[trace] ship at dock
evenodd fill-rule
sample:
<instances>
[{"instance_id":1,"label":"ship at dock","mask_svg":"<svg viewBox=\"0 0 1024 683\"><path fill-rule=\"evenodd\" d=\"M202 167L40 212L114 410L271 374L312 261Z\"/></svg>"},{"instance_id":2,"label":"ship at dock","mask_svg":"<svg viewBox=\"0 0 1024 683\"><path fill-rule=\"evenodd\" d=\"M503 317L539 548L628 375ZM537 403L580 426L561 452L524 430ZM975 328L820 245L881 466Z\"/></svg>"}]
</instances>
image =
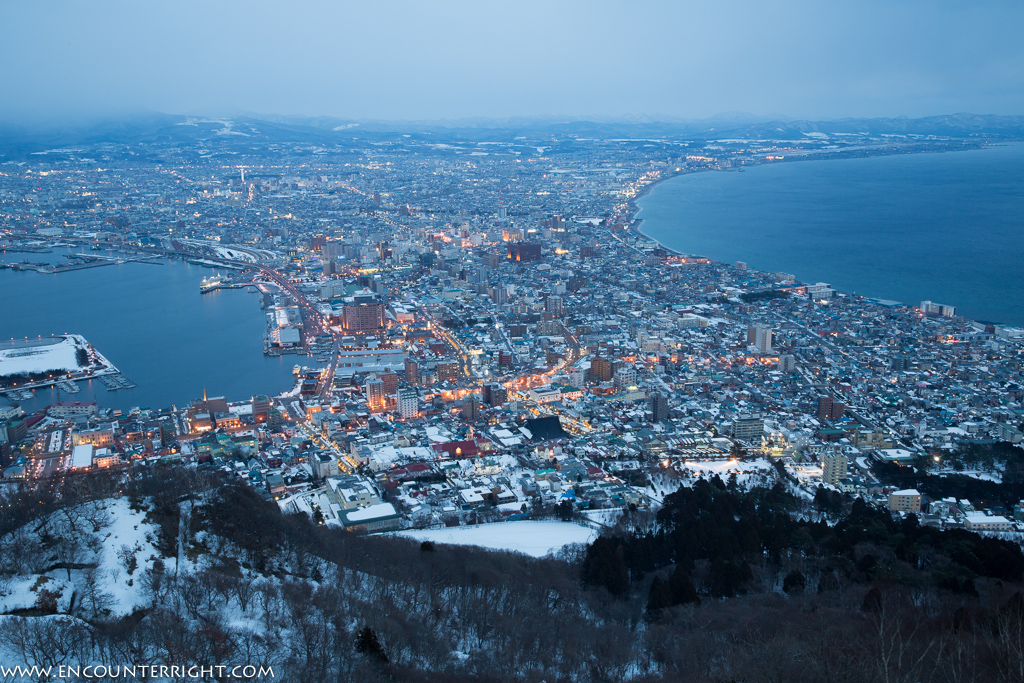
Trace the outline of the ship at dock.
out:
<instances>
[{"instance_id":1,"label":"ship at dock","mask_svg":"<svg viewBox=\"0 0 1024 683\"><path fill-rule=\"evenodd\" d=\"M205 293L216 290L226 283L227 278L222 276L212 276L210 277L204 277L200 284L200 292Z\"/></svg>"}]
</instances>

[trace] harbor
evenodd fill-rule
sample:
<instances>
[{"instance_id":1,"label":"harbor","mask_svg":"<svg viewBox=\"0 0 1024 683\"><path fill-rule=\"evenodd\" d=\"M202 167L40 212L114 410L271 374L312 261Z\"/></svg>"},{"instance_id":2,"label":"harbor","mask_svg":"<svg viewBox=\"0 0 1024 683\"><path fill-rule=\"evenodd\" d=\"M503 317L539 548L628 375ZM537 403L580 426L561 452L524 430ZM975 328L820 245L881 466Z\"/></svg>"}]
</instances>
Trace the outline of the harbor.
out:
<instances>
[{"instance_id":1,"label":"harbor","mask_svg":"<svg viewBox=\"0 0 1024 683\"><path fill-rule=\"evenodd\" d=\"M69 254L64 257L70 259L68 263L54 263L22 261L14 263L6 263L0 262L0 268L6 268L16 271L35 271L39 273L50 274L69 272L112 265L119 265L127 263L140 263L154 265L165 265L165 261L147 257L139 257L123 256L119 257L81 254Z\"/></svg>"}]
</instances>

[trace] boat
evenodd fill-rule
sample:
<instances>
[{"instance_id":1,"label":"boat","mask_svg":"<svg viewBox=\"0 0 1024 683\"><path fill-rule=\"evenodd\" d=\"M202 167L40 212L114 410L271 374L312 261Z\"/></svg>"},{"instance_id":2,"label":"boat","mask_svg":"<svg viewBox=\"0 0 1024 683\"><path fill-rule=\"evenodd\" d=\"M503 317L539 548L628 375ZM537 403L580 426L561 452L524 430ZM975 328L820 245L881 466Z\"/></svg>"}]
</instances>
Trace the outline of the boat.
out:
<instances>
[{"instance_id":1,"label":"boat","mask_svg":"<svg viewBox=\"0 0 1024 683\"><path fill-rule=\"evenodd\" d=\"M220 287L226 280L226 278L219 276L213 276L208 278L204 277L200 284L200 292L205 293L212 291Z\"/></svg>"}]
</instances>

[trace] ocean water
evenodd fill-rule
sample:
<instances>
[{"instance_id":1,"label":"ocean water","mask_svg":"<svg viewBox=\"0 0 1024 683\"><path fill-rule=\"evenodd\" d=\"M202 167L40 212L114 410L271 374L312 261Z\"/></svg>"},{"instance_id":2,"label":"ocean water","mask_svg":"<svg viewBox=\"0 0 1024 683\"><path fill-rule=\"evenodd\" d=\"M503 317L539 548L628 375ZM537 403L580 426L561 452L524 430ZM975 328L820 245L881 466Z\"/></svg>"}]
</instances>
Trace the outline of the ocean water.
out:
<instances>
[{"instance_id":1,"label":"ocean water","mask_svg":"<svg viewBox=\"0 0 1024 683\"><path fill-rule=\"evenodd\" d=\"M107 391L98 380L77 382L82 391L70 395L52 388L37 389L33 401L19 402L28 412L61 400L95 400L103 407L127 409L134 407L162 408L174 404L181 407L203 395L204 388L210 396L224 396L231 400L245 400L258 393L276 394L292 387L291 370L298 356L265 357L261 349L266 326L259 296L244 289L220 290L202 295L198 289L201 279L214 273L211 269L169 259L162 265L127 263L56 274L0 270L0 340L78 332L138 386L132 390ZM68 251L62 249L50 254L0 252L0 261L59 262ZM8 405L8 400L0 395L0 405Z\"/></svg>"},{"instance_id":2,"label":"ocean water","mask_svg":"<svg viewBox=\"0 0 1024 683\"><path fill-rule=\"evenodd\" d=\"M725 262L746 261L749 267L765 271L791 273L804 282L829 282L839 290L917 305L922 299L955 306L959 314L978 320L1024 326L1024 144L1009 144L962 152L912 154L858 159L785 162L733 170L680 175L656 186L639 203L642 232L672 249Z\"/></svg>"}]
</instances>

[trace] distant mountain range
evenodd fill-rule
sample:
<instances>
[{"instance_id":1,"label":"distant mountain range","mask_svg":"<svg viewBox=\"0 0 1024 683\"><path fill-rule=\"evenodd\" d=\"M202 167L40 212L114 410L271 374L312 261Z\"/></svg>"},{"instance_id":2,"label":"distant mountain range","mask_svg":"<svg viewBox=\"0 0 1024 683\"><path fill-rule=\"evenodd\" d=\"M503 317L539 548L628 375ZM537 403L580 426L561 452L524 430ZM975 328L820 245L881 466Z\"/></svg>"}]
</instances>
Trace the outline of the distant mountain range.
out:
<instances>
[{"instance_id":1,"label":"distant mountain range","mask_svg":"<svg viewBox=\"0 0 1024 683\"><path fill-rule=\"evenodd\" d=\"M965 113L919 118L851 118L828 121L787 120L782 117L765 121L749 115L730 114L702 120L653 121L639 115L628 120L590 120L570 117L487 119L465 119L450 121L360 121L323 117L299 117L240 115L218 118L150 113L63 128L0 124L0 155L12 160L47 150L103 144L198 144L206 142L263 143L281 142L332 145L379 140L400 140L402 136L435 141L513 141L516 137L534 141L573 137L691 140L746 139L805 140L809 134L882 136L887 135L913 135L964 138L1024 138L1024 116L981 115Z\"/></svg>"}]
</instances>

